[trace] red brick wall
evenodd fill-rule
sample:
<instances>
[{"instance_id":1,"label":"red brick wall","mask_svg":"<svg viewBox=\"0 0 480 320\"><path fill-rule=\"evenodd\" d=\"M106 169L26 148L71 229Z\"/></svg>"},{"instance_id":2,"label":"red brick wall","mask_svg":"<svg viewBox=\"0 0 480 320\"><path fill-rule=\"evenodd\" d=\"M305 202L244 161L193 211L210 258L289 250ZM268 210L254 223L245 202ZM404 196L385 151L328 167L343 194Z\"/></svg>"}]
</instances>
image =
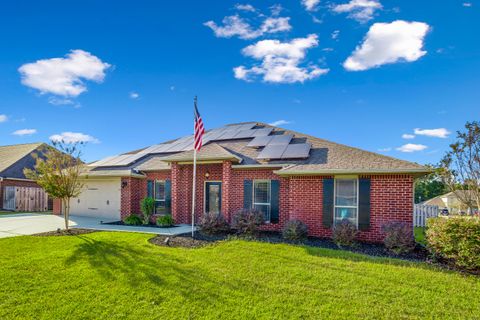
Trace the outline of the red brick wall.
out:
<instances>
[{"instance_id":1,"label":"red brick wall","mask_svg":"<svg viewBox=\"0 0 480 320\"><path fill-rule=\"evenodd\" d=\"M262 170L232 169L230 161L222 164L201 164L197 166L196 193L196 222L200 221L204 211L204 181L222 181L222 212L229 220L236 211L243 208L243 188L244 180L267 179L280 180L280 192L279 223L265 225L264 230L280 230L289 219L296 218L305 222L308 226L310 235L321 237L331 237L331 229L324 228L322 224L323 179L327 177L317 176L298 176L286 178L280 177L271 170ZM370 175L361 177L371 178L371 226L369 230L360 232L359 240L375 242L382 241L383 237L381 230L382 225L388 221L403 221L413 225L413 177L409 175ZM184 165L172 164L171 171L148 173L148 179L172 180L172 214L176 223L191 223L192 179L192 165ZM140 200L146 196L146 179L125 178L121 181L127 181L127 186L122 189L122 218L131 213L140 213ZM205 172L209 172L209 179L205 177Z\"/></svg>"},{"instance_id":2,"label":"red brick wall","mask_svg":"<svg viewBox=\"0 0 480 320\"><path fill-rule=\"evenodd\" d=\"M8 186L25 187L39 187L37 183L32 181L16 180L3 179L5 180L1 181L0 182L0 209L4 208L3 207L3 201L4 197L3 193L4 191L4 187Z\"/></svg>"}]
</instances>

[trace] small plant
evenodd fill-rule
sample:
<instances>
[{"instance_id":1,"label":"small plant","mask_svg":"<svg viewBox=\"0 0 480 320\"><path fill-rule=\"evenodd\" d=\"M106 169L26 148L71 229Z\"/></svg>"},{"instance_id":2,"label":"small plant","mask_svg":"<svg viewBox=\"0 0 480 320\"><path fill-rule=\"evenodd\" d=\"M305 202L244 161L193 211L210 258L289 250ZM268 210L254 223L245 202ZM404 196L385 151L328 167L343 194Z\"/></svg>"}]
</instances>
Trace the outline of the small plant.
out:
<instances>
[{"instance_id":1,"label":"small plant","mask_svg":"<svg viewBox=\"0 0 480 320\"><path fill-rule=\"evenodd\" d=\"M403 222L398 221L393 221L387 223L382 226L382 230L385 234L384 243L385 247L396 254L403 254L411 252L415 247L415 242L412 229L410 224Z\"/></svg>"},{"instance_id":2,"label":"small plant","mask_svg":"<svg viewBox=\"0 0 480 320\"><path fill-rule=\"evenodd\" d=\"M223 215L219 214L211 213L206 213L201 220L200 225L200 230L202 233L209 234L218 234L227 232L230 230L230 226L226 220Z\"/></svg>"},{"instance_id":3,"label":"small plant","mask_svg":"<svg viewBox=\"0 0 480 320\"><path fill-rule=\"evenodd\" d=\"M451 217L446 217L432 218L427 220L427 225L426 238L429 250L435 255L451 260L456 265L462 268L473 270L480 270L480 218L474 217L453 216Z\"/></svg>"},{"instance_id":4,"label":"small plant","mask_svg":"<svg viewBox=\"0 0 480 320\"><path fill-rule=\"evenodd\" d=\"M164 215L158 217L156 222L158 226L163 227L170 227L174 225L174 221L171 215Z\"/></svg>"},{"instance_id":5,"label":"small plant","mask_svg":"<svg viewBox=\"0 0 480 320\"><path fill-rule=\"evenodd\" d=\"M136 226L144 224L143 223L142 219L137 215L135 214L131 214L124 219L124 224L128 225L132 225Z\"/></svg>"},{"instance_id":6,"label":"small plant","mask_svg":"<svg viewBox=\"0 0 480 320\"><path fill-rule=\"evenodd\" d=\"M335 224L333 231L333 241L339 246L353 246L355 243L355 239L358 233L356 226L347 219L344 219L340 222Z\"/></svg>"},{"instance_id":7,"label":"small plant","mask_svg":"<svg viewBox=\"0 0 480 320\"><path fill-rule=\"evenodd\" d=\"M232 220L232 228L237 230L236 231L240 234L253 235L257 233L260 227L260 226L264 224L264 215L259 211L255 209L241 209L234 214Z\"/></svg>"},{"instance_id":8,"label":"small plant","mask_svg":"<svg viewBox=\"0 0 480 320\"><path fill-rule=\"evenodd\" d=\"M152 216L154 210L155 204L155 202L153 198L151 197L147 197L143 199L142 199L140 204L142 213L144 218L143 219L143 224L147 225L150 221L150 217Z\"/></svg>"},{"instance_id":9,"label":"small plant","mask_svg":"<svg viewBox=\"0 0 480 320\"><path fill-rule=\"evenodd\" d=\"M284 239L297 242L302 242L306 240L308 233L308 228L306 224L302 221L297 219L293 219L293 220L288 221L285 225L282 231L282 235Z\"/></svg>"}]
</instances>

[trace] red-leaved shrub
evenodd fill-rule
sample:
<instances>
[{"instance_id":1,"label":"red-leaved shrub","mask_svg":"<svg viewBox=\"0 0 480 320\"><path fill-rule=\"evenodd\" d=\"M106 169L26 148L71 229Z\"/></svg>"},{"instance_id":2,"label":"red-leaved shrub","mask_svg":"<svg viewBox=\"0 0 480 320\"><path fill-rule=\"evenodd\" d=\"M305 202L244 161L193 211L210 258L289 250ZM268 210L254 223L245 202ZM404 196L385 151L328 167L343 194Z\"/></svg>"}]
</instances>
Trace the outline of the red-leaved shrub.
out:
<instances>
[{"instance_id":1,"label":"red-leaved shrub","mask_svg":"<svg viewBox=\"0 0 480 320\"><path fill-rule=\"evenodd\" d=\"M384 243L385 247L396 254L402 254L410 252L415 248L415 243L412 228L410 224L403 222L397 221L393 221L387 223L382 226L382 230L385 234Z\"/></svg>"}]
</instances>

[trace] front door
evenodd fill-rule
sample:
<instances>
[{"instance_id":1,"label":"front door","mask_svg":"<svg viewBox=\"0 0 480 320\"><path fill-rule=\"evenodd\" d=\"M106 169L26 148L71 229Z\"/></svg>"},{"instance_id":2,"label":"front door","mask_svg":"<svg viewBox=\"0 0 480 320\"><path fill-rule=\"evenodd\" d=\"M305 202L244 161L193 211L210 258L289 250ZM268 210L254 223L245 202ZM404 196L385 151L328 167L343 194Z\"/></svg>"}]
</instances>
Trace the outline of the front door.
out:
<instances>
[{"instance_id":1,"label":"front door","mask_svg":"<svg viewBox=\"0 0 480 320\"><path fill-rule=\"evenodd\" d=\"M219 214L221 211L221 182L206 182L205 185L205 213L214 213Z\"/></svg>"}]
</instances>

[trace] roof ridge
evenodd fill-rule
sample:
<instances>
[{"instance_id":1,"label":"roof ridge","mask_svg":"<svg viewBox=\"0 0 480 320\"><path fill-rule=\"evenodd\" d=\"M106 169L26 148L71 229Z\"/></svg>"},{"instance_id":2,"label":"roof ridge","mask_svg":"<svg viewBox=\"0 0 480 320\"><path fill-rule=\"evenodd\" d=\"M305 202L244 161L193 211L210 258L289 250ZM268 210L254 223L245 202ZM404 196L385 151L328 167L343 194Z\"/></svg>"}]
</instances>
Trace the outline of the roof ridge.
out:
<instances>
[{"instance_id":1,"label":"roof ridge","mask_svg":"<svg viewBox=\"0 0 480 320\"><path fill-rule=\"evenodd\" d=\"M0 148L7 147L21 146L32 145L37 145L48 144L44 142L33 142L31 143L24 143L16 144L4 145L0 145Z\"/></svg>"}]
</instances>

